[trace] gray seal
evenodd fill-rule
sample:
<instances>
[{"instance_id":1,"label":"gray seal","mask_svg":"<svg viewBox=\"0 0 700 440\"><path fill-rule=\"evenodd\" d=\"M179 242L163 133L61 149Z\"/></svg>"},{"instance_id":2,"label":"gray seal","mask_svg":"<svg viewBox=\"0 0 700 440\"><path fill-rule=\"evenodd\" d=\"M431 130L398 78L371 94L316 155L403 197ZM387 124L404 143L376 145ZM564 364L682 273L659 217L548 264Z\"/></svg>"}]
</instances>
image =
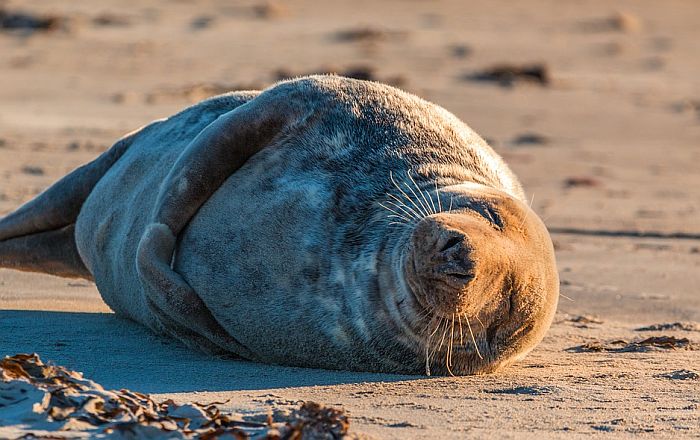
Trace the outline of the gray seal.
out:
<instances>
[{"instance_id":1,"label":"gray seal","mask_svg":"<svg viewBox=\"0 0 700 440\"><path fill-rule=\"evenodd\" d=\"M157 121L123 138L96 160L71 173L0 222L0 266L94 280L105 302L117 313L208 353L229 353L249 360L304 367L413 374L476 374L494 371L525 356L543 337L552 320L558 300L558 278L551 240L543 223L527 205L520 183L499 156L474 132L449 112L420 98L385 85L335 76L313 76L281 82L264 91L235 92L208 99L166 119Z\"/></svg>"}]
</instances>

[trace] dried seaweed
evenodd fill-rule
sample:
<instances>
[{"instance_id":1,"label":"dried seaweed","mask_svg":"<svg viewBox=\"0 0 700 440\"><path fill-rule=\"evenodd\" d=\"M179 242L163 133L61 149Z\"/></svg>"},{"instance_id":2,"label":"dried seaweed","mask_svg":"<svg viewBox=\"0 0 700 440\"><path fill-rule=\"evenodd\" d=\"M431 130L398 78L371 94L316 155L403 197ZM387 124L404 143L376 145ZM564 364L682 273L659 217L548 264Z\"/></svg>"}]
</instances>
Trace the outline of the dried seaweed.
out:
<instances>
[{"instance_id":1,"label":"dried seaweed","mask_svg":"<svg viewBox=\"0 0 700 440\"><path fill-rule=\"evenodd\" d=\"M51 432L72 431L95 438L172 438L208 440L221 438L234 439L326 439L358 438L349 432L349 418L341 410L323 406L313 402L306 402L281 421L260 423L237 419L221 411L216 404L187 403L179 404L171 400L156 402L147 395L127 390L110 391L77 373L58 366L43 363L37 354L20 354L0 360L0 412L3 416L0 425L0 437L4 437L11 428L14 437L51 438Z\"/></svg>"},{"instance_id":2,"label":"dried seaweed","mask_svg":"<svg viewBox=\"0 0 700 440\"><path fill-rule=\"evenodd\" d=\"M572 316L567 316L564 320L574 323L581 324L601 324L604 322L600 318L590 315L574 315Z\"/></svg>"},{"instance_id":3,"label":"dried seaweed","mask_svg":"<svg viewBox=\"0 0 700 440\"><path fill-rule=\"evenodd\" d=\"M695 349L688 338L677 338L673 336L661 336L657 337L652 337L637 341L633 341L629 342L625 340L599 341L592 342L570 348L566 351L575 352L616 352L620 353L627 352L643 352L674 349L680 349L691 350Z\"/></svg>"},{"instance_id":4,"label":"dried seaweed","mask_svg":"<svg viewBox=\"0 0 700 440\"><path fill-rule=\"evenodd\" d=\"M684 331L700 331L700 327L697 323L687 322L675 322L671 323L667 323L655 324L635 329L637 331L671 331L675 330Z\"/></svg>"},{"instance_id":5,"label":"dried seaweed","mask_svg":"<svg viewBox=\"0 0 700 440\"><path fill-rule=\"evenodd\" d=\"M55 30L61 27L64 20L60 17L53 15L39 15L31 13L15 11L11 11L0 8L0 30L25 33L30 34L34 32L41 31L45 32Z\"/></svg>"},{"instance_id":6,"label":"dried seaweed","mask_svg":"<svg viewBox=\"0 0 700 440\"><path fill-rule=\"evenodd\" d=\"M682 369L684 370L678 370L666 373L659 374L654 377L674 380L696 380L700 379L700 374L690 370Z\"/></svg>"},{"instance_id":7,"label":"dried seaweed","mask_svg":"<svg viewBox=\"0 0 700 440\"><path fill-rule=\"evenodd\" d=\"M597 187L601 186L600 180L596 178L588 176L574 176L564 179L564 188L585 187Z\"/></svg>"},{"instance_id":8,"label":"dried seaweed","mask_svg":"<svg viewBox=\"0 0 700 440\"><path fill-rule=\"evenodd\" d=\"M539 62L534 64L524 65L502 64L471 74L465 76L465 79L476 81L494 82L503 87L512 87L519 83L527 83L536 84L542 86L547 86L551 84L551 74L547 65Z\"/></svg>"}]
</instances>

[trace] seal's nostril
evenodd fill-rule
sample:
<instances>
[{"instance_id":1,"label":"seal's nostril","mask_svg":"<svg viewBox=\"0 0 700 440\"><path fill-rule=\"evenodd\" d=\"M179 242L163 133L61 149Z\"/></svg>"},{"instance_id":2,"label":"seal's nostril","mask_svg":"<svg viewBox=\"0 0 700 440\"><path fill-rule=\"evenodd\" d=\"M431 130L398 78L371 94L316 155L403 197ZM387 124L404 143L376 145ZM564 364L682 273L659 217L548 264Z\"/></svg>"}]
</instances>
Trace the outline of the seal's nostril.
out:
<instances>
[{"instance_id":1,"label":"seal's nostril","mask_svg":"<svg viewBox=\"0 0 700 440\"><path fill-rule=\"evenodd\" d=\"M459 237L453 237L448 240L440 250L440 252L443 252L459 244L460 244L461 240Z\"/></svg>"}]
</instances>

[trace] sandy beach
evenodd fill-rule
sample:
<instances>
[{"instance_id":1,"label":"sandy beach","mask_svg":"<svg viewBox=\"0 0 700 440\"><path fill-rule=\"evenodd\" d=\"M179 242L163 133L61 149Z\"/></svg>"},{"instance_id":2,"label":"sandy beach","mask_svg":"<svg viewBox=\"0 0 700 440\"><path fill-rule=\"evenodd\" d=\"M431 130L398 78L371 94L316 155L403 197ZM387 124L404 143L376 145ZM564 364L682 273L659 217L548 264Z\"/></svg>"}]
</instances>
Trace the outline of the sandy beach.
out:
<instances>
[{"instance_id":1,"label":"sandy beach","mask_svg":"<svg viewBox=\"0 0 700 440\"><path fill-rule=\"evenodd\" d=\"M169 0L76 2L0 0L0 216L6 215L76 167L93 159L122 135L209 96L231 90L262 88L288 76L330 72L389 83L443 106L466 122L500 153L522 181L532 205L548 227L554 241L562 293L555 321L543 342L523 361L494 375L468 377L414 377L291 368L212 358L160 337L111 313L92 283L0 269L0 356L37 352L44 359L80 372L109 389L125 388L176 401L227 401L220 407L249 420L264 420L270 411L296 407L300 401L315 401L347 411L353 431L388 439L449 438L574 438L590 436L684 438L700 437L700 25L700 5L692 1L600 1L546 0L475 2L439 0L324 2L242 2ZM30 23L7 19L20 13L35 20Z\"/></svg>"}]
</instances>

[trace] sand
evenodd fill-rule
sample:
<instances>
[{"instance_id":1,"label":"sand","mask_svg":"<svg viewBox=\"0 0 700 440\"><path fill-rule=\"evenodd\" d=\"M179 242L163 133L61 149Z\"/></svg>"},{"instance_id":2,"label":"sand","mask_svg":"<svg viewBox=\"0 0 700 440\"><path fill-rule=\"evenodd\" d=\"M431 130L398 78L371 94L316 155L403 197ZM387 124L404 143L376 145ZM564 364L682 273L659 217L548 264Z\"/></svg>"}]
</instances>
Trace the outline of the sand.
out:
<instances>
[{"instance_id":1,"label":"sand","mask_svg":"<svg viewBox=\"0 0 700 440\"><path fill-rule=\"evenodd\" d=\"M346 409L354 429L381 438L529 438L601 435L675 438L700 436L700 177L700 7L694 1L570 1L545 0L477 2L446 1L324 2L129 1L71 2L31 0L0 3L4 9L55 18L45 30L0 29L0 215L8 213L78 165L91 160L123 134L212 94L232 89L264 87L283 75L333 71L390 82L446 107L490 141L520 177L536 211L549 227L556 247L562 295L556 320L544 341L524 361L495 375L457 378L407 377L290 368L208 358L111 315L92 283L0 270L0 355L37 351L43 358L82 372L108 388L126 388L180 401L228 401L223 408L254 420L264 418L270 408L295 407L300 400L314 400ZM539 75L507 76L497 81L476 80L498 65L539 68ZM636 330L653 324L685 323L660 330Z\"/></svg>"}]
</instances>

